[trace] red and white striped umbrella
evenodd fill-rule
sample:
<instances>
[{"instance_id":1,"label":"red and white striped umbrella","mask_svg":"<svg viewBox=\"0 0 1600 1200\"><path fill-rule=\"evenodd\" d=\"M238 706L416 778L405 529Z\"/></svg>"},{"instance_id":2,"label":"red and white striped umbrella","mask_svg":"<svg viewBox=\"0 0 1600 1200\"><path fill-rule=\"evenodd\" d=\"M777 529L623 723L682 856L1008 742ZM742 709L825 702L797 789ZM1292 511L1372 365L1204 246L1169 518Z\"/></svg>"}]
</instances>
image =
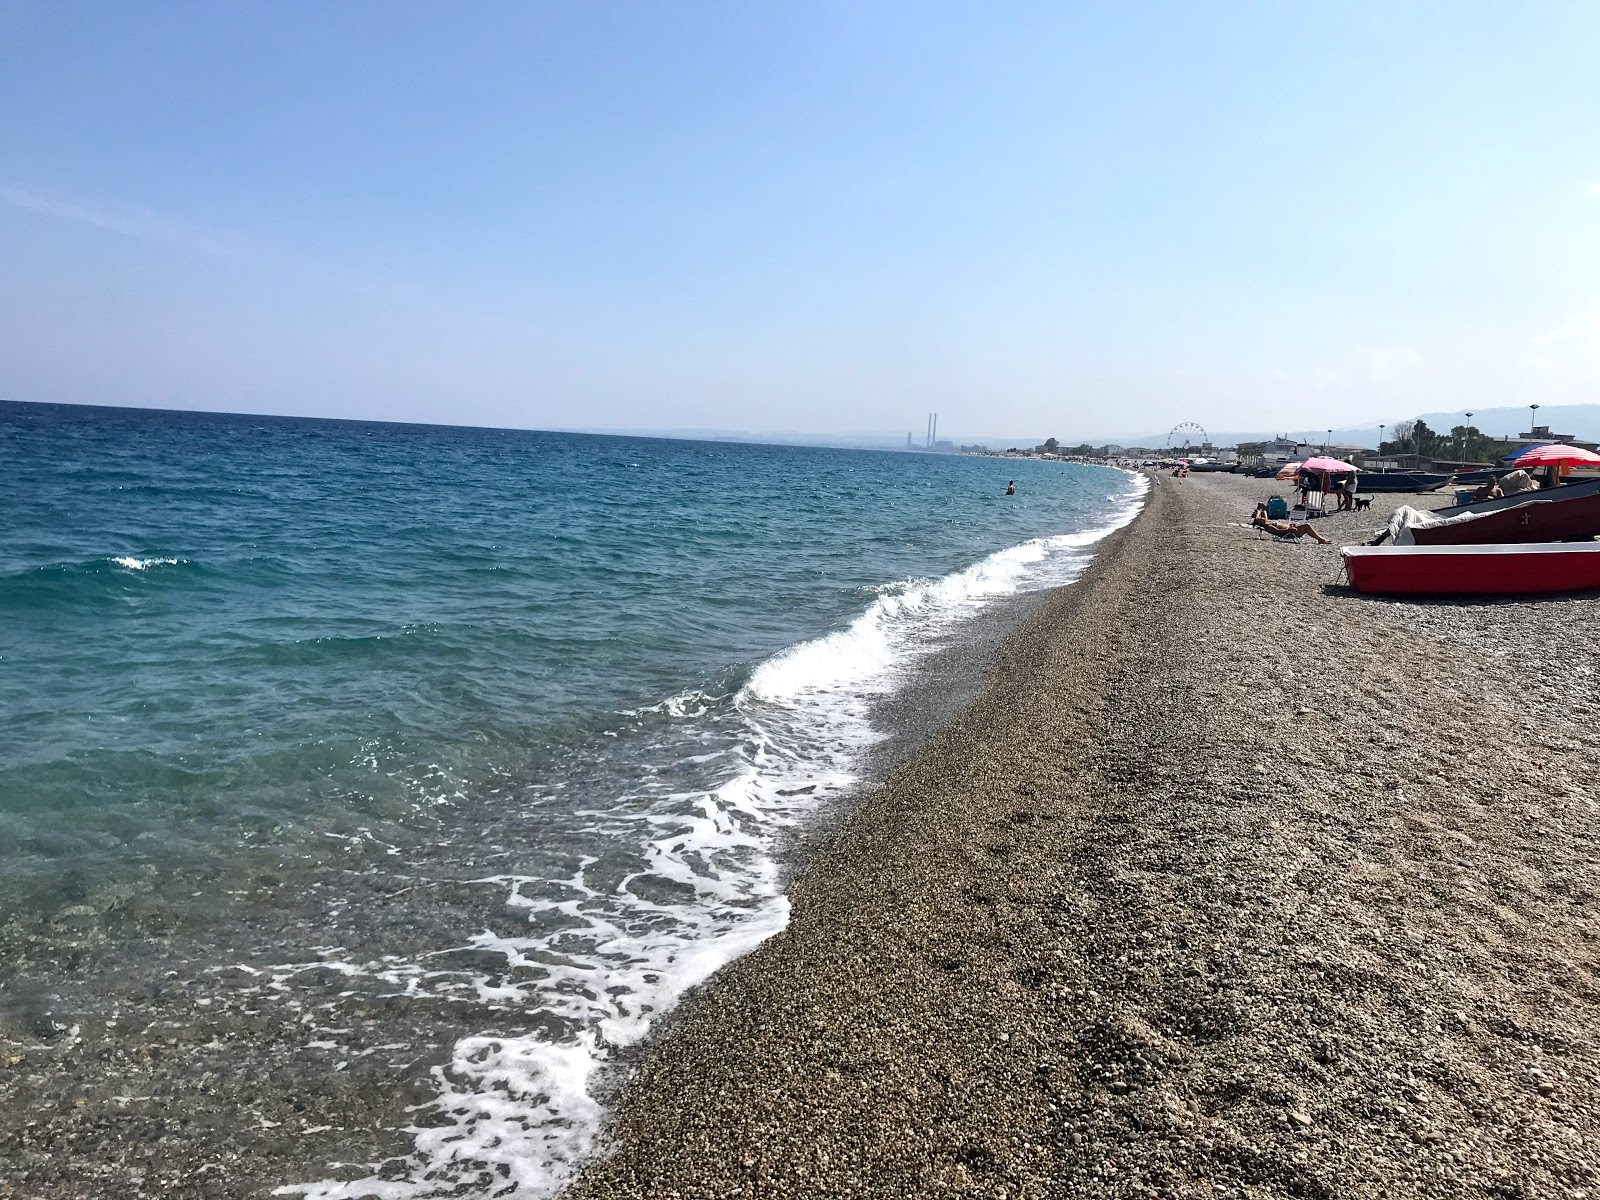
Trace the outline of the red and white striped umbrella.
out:
<instances>
[{"instance_id":1,"label":"red and white striped umbrella","mask_svg":"<svg viewBox=\"0 0 1600 1200\"><path fill-rule=\"evenodd\" d=\"M1559 443L1555 443L1531 448L1516 458L1513 465L1520 468L1554 465L1600 465L1600 454L1576 447Z\"/></svg>"}]
</instances>

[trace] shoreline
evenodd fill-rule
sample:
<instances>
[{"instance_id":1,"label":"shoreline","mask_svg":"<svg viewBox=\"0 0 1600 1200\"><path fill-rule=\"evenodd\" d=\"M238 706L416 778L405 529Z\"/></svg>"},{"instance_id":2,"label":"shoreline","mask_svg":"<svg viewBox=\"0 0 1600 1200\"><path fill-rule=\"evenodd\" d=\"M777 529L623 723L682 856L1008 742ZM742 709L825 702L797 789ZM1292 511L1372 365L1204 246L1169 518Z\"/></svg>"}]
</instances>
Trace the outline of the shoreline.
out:
<instances>
[{"instance_id":1,"label":"shoreline","mask_svg":"<svg viewBox=\"0 0 1600 1200\"><path fill-rule=\"evenodd\" d=\"M1151 489L1147 487L1133 502L1139 506L1117 526L1080 551L1089 557L1080 574L1065 583L992 598L953 628L940 633L938 645L912 661L905 677L893 690L870 703L869 722L884 736L861 751L855 786L808 815L803 825L785 833L771 850L784 896L813 868L816 858L836 839L859 807L885 784L895 771L921 752L983 690L1005 647L1057 594L1079 586L1106 554L1114 553L1125 533L1143 517ZM591 1090L605 1111L606 1127L652 1047L669 1034L681 1016L716 979L694 985L657 1019L643 1041L616 1049L597 1069ZM563 1198L588 1161L583 1159L556 1195ZM1124 470L1132 486L1144 473Z\"/></svg>"},{"instance_id":2,"label":"shoreline","mask_svg":"<svg viewBox=\"0 0 1600 1200\"><path fill-rule=\"evenodd\" d=\"M414 1106L427 1110L435 1088L428 1070L452 1063L450 1047L482 1033L481 1004L410 1001L344 970L344 959L362 968L385 947L425 945L467 901L488 929L506 920L503 890L471 886L496 867L443 871L416 846L405 857L409 878L386 883L387 872L321 871L273 861L245 876L255 886L232 953L216 960L205 930L179 930L154 945L135 971L115 971L120 945L92 925L70 946L72 982L89 1000L110 997L96 1009L76 994L63 999L42 982L25 989L0 980L12 1027L0 1027L0 1048L11 1052L9 1078L0 1080L0 1109L17 1117L0 1142L0 1158L15 1156L21 1194L69 1196L86 1187L122 1187L131 1195L258 1195L330 1185L330 1195L373 1173L390 1180L413 1156ZM996 650L1052 593L1049 589L990 598L910 661L905 682L872 703L872 722L890 733L866 749L859 782L774 849L780 877L802 870L815 843L825 840L864 794L935 732L977 687ZM340 923L342 945L326 966L284 950L304 930L306 940ZM531 829L535 814L517 807L479 836L490 851ZM357 926L340 904L350 894L373 906L372 951L348 932ZM533 1034L541 1015L501 1009L493 1027L509 1039ZM607 1097L638 1049L630 1046L599 1068L593 1091ZM443 966L494 966L454 947ZM1096 561L1118 530L1075 552ZM17 1025L12 1014L25 1006L31 1026ZM12 1194L0 1171L0 1198Z\"/></svg>"},{"instance_id":3,"label":"shoreline","mask_svg":"<svg viewBox=\"0 0 1600 1200\"><path fill-rule=\"evenodd\" d=\"M1600 1082L1592 1068L1600 1027L1593 843L1600 830L1588 769L1599 746L1592 702L1528 711L1548 696L1501 649L1508 627L1531 621L1600 652L1592 598L1490 605L1367 603L1341 586L1336 547L1276 543L1238 525L1270 480L1156 478L1140 518L1101 544L1083 577L1052 594L1004 643L980 692L846 817L792 881L790 926L718 974L662 1023L613 1113L603 1157L563 1192L564 1200L657 1196L1185 1195L1567 1195L1598 1180ZM1364 541L1385 513L1328 518L1337 542Z\"/></svg>"},{"instance_id":4,"label":"shoreline","mask_svg":"<svg viewBox=\"0 0 1600 1200\"><path fill-rule=\"evenodd\" d=\"M852 813L888 780L894 771L917 754L983 690L1007 643L1061 590L1077 587L1106 555L1114 554L1128 528L1142 518L1151 488L1137 496L1137 509L1124 522L1081 550L1089 557L1079 575L1064 583L992 598L954 628L941 632L937 647L912 661L903 680L890 692L872 701L868 721L883 737L865 748L857 765L859 783L830 806L812 813L803 827L774 849L785 891L822 848L835 838ZM1145 473L1125 470L1131 485Z\"/></svg>"},{"instance_id":5,"label":"shoreline","mask_svg":"<svg viewBox=\"0 0 1600 1200\"><path fill-rule=\"evenodd\" d=\"M1150 484L1137 516L1093 545L1093 559L1069 585L1014 597L992 608L976 642L942 647L919 665L915 678L875 708L874 717L892 728L863 773L867 783L836 816L819 822L787 881L792 915L788 926L687 995L624 1063L630 1077L614 1077L607 1097L608 1119L601 1145L623 1139L623 1150L649 1156L662 1137L651 1130L653 1116L673 1112L675 1093L695 1090L696 1061L713 1062L731 1035L723 1020L726 1009L759 1010L778 996L764 977L773 966L781 976L795 938L804 938L809 953L830 936L826 927L831 921L849 922L853 896L837 896L838 885L850 886L905 814L902 793L936 783L944 767L942 741L975 736L961 724L1041 640L1048 640L1064 622L1089 634L1103 590L1117 588L1127 560L1141 551L1163 502L1159 481ZM563 1200L585 1200L617 1195L713 1194L706 1179L664 1181L617 1176L622 1154L596 1159L559 1193ZM937 695L953 680L954 694ZM774 1182L769 1176L759 1176L758 1187ZM665 1057L670 1075L661 1075Z\"/></svg>"}]
</instances>

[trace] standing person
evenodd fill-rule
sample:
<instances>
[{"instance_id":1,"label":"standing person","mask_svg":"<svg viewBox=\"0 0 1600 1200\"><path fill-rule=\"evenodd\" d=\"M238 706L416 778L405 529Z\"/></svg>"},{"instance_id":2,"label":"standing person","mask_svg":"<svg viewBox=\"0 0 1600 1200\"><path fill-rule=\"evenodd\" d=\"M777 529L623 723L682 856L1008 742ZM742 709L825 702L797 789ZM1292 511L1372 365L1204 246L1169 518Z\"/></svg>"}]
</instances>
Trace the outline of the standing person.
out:
<instances>
[{"instance_id":1,"label":"standing person","mask_svg":"<svg viewBox=\"0 0 1600 1200\"><path fill-rule=\"evenodd\" d=\"M1356 476L1353 472L1344 478L1339 491L1339 502L1338 507L1340 511L1349 511L1353 509L1356 493Z\"/></svg>"},{"instance_id":2,"label":"standing person","mask_svg":"<svg viewBox=\"0 0 1600 1200\"><path fill-rule=\"evenodd\" d=\"M1011 480L1008 484L1005 495L1012 496L1016 495L1015 481Z\"/></svg>"}]
</instances>

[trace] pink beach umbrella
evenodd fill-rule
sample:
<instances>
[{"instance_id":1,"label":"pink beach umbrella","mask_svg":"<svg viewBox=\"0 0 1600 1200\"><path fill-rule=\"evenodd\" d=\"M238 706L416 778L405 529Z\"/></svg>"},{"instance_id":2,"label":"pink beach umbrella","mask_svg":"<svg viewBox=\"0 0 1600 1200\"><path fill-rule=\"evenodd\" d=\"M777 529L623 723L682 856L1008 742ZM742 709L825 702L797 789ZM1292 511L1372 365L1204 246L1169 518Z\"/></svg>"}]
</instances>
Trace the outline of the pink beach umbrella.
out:
<instances>
[{"instance_id":1,"label":"pink beach umbrella","mask_svg":"<svg viewBox=\"0 0 1600 1200\"><path fill-rule=\"evenodd\" d=\"M1358 469L1351 464L1328 456L1315 456L1305 461L1299 468L1303 471L1325 474L1330 473L1344 473L1353 472Z\"/></svg>"},{"instance_id":2,"label":"pink beach umbrella","mask_svg":"<svg viewBox=\"0 0 1600 1200\"><path fill-rule=\"evenodd\" d=\"M1600 465L1600 456L1590 451L1559 443L1530 448L1514 460L1513 466L1523 468L1556 465Z\"/></svg>"}]
</instances>

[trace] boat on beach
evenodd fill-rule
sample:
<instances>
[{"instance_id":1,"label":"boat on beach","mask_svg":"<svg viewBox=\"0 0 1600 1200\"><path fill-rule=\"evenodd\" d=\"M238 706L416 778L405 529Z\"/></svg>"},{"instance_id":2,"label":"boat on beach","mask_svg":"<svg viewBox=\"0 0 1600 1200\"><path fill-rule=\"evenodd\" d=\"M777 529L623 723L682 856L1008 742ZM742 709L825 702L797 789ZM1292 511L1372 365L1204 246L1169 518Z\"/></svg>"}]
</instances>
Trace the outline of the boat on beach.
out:
<instances>
[{"instance_id":1,"label":"boat on beach","mask_svg":"<svg viewBox=\"0 0 1600 1200\"><path fill-rule=\"evenodd\" d=\"M1491 479L1500 479L1516 470L1514 467L1485 467L1478 469L1456 472L1452 478L1457 486L1480 485Z\"/></svg>"},{"instance_id":2,"label":"boat on beach","mask_svg":"<svg viewBox=\"0 0 1600 1200\"><path fill-rule=\"evenodd\" d=\"M1449 483L1453 476L1434 472L1400 471L1370 472L1360 472L1358 485L1360 493L1397 492L1422 493L1435 491Z\"/></svg>"},{"instance_id":3,"label":"boat on beach","mask_svg":"<svg viewBox=\"0 0 1600 1200\"><path fill-rule=\"evenodd\" d=\"M1600 542L1464 545L1343 546L1341 552L1346 575L1352 589L1365 594L1400 595L1496 595L1544 593L1600 588Z\"/></svg>"},{"instance_id":4,"label":"boat on beach","mask_svg":"<svg viewBox=\"0 0 1600 1200\"><path fill-rule=\"evenodd\" d=\"M1432 514L1440 523L1409 526L1410 539L1418 546L1499 543L1536 543L1582 541L1600 536L1600 479L1439 509Z\"/></svg>"}]
</instances>

